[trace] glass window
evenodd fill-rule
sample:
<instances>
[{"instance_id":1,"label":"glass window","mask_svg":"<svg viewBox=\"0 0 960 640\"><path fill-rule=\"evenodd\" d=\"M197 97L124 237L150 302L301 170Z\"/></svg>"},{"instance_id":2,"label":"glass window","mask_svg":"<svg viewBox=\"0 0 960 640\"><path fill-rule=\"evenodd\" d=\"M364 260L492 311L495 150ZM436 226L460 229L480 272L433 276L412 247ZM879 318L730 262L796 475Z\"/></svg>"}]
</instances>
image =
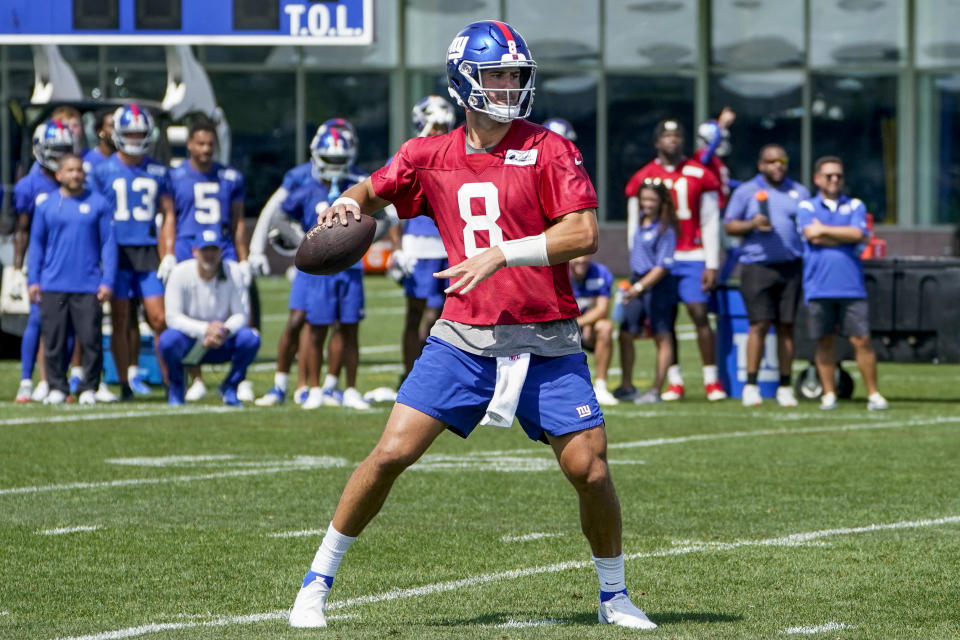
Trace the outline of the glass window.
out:
<instances>
[{"instance_id":1,"label":"glass window","mask_svg":"<svg viewBox=\"0 0 960 640\"><path fill-rule=\"evenodd\" d=\"M406 4L406 61L409 66L431 67L442 68L445 63L445 55L449 44L460 29L472 22L484 19L499 17L500 0L409 0Z\"/></svg>"},{"instance_id":2,"label":"glass window","mask_svg":"<svg viewBox=\"0 0 960 640\"><path fill-rule=\"evenodd\" d=\"M374 18L374 42L368 46L327 46L303 47L303 64L312 67L324 67L351 68L359 66L369 67L373 66L382 67L396 65L398 56L397 25L400 2L376 2ZM448 36L451 40L455 32ZM445 42L438 47L446 47Z\"/></svg>"},{"instance_id":3,"label":"glass window","mask_svg":"<svg viewBox=\"0 0 960 640\"><path fill-rule=\"evenodd\" d=\"M209 64L276 64L272 61L278 57L285 60L289 60L291 56L295 55L295 47L291 46L280 47L256 45L252 46L203 46L200 59Z\"/></svg>"},{"instance_id":4,"label":"glass window","mask_svg":"<svg viewBox=\"0 0 960 640\"><path fill-rule=\"evenodd\" d=\"M163 46L108 46L106 50L106 57L109 62L127 63L150 62L156 62L165 63L166 58Z\"/></svg>"},{"instance_id":5,"label":"glass window","mask_svg":"<svg viewBox=\"0 0 960 640\"><path fill-rule=\"evenodd\" d=\"M599 56L599 3L583 2L576 0L526 0L522 2L508 2L506 6L506 21L516 28L523 36L539 64L554 62L569 65L581 65L596 64Z\"/></svg>"},{"instance_id":6,"label":"glass window","mask_svg":"<svg viewBox=\"0 0 960 640\"><path fill-rule=\"evenodd\" d=\"M329 118L342 117L350 121L357 130L358 142L358 166L369 173L381 167L393 151L389 147L389 75L384 73L330 74L312 73L307 75L306 86L306 140L311 140L318 126Z\"/></svg>"},{"instance_id":7,"label":"glass window","mask_svg":"<svg viewBox=\"0 0 960 640\"><path fill-rule=\"evenodd\" d=\"M159 66L154 70L134 69L115 67L108 71L107 98L124 98L161 101L165 93L167 82L165 66Z\"/></svg>"},{"instance_id":8,"label":"glass window","mask_svg":"<svg viewBox=\"0 0 960 640\"><path fill-rule=\"evenodd\" d=\"M10 165L11 170L10 177L14 182L24 175L29 169L33 161L31 146L32 131L30 129L33 122L25 122L21 125L13 117L12 109L2 108L2 117L8 118L11 135L10 148L11 152ZM34 75L32 71L9 70L7 90L9 100L24 103L28 102L31 97L34 79Z\"/></svg>"},{"instance_id":9,"label":"glass window","mask_svg":"<svg viewBox=\"0 0 960 640\"><path fill-rule=\"evenodd\" d=\"M804 63L804 2L763 2L756 0L716 0L711 3L712 13L711 33L712 39L712 58L715 65L740 65L773 67L797 65Z\"/></svg>"},{"instance_id":10,"label":"glass window","mask_svg":"<svg viewBox=\"0 0 960 640\"><path fill-rule=\"evenodd\" d=\"M231 162L243 173L246 183L246 208L249 215L257 215L268 198L281 183L283 174L302 159L294 158L295 118L294 74L274 71L258 73L238 72L211 72L209 76L214 92L231 128Z\"/></svg>"},{"instance_id":11,"label":"glass window","mask_svg":"<svg viewBox=\"0 0 960 640\"><path fill-rule=\"evenodd\" d=\"M662 1L646 0L638 2L607 2L605 17L605 66L618 68L644 66L693 66L697 56L697 0L680 0Z\"/></svg>"},{"instance_id":12,"label":"glass window","mask_svg":"<svg viewBox=\"0 0 960 640\"><path fill-rule=\"evenodd\" d=\"M918 211L922 217L918 222L922 224L955 224L960 222L960 73L923 76L920 80L920 101L923 107L920 112L920 132L921 146L918 159L920 203Z\"/></svg>"},{"instance_id":13,"label":"glass window","mask_svg":"<svg viewBox=\"0 0 960 640\"><path fill-rule=\"evenodd\" d=\"M845 180L848 194L863 200L876 221L891 224L896 222L897 149L896 94L897 82L894 76L875 76L855 74L838 75L816 75L812 77L813 157L811 162L824 155L837 155L845 160Z\"/></svg>"},{"instance_id":14,"label":"glass window","mask_svg":"<svg viewBox=\"0 0 960 640\"><path fill-rule=\"evenodd\" d=\"M817 66L844 64L898 62L905 57L905 43L906 8L904 0L889 0L885 2L852 2L848 0L814 0L810 13L810 64Z\"/></svg>"},{"instance_id":15,"label":"glass window","mask_svg":"<svg viewBox=\"0 0 960 640\"><path fill-rule=\"evenodd\" d=\"M592 74L538 74L535 98L532 112L529 118L531 122L541 123L549 118L557 117L568 120L574 128L577 137L575 143L583 155L584 165L595 185L597 180L597 138L596 134L597 76Z\"/></svg>"},{"instance_id":16,"label":"glass window","mask_svg":"<svg viewBox=\"0 0 960 640\"><path fill-rule=\"evenodd\" d=\"M59 49L62 55L67 62L72 65L79 63L96 63L99 59L99 46L67 45L59 45Z\"/></svg>"},{"instance_id":17,"label":"glass window","mask_svg":"<svg viewBox=\"0 0 960 640\"><path fill-rule=\"evenodd\" d=\"M799 71L778 71L762 73L736 73L714 75L711 81L711 118L715 118L725 106L736 112L736 119L731 128L731 153L724 159L733 180L746 181L756 174L759 149L767 143L777 143L784 147L791 162L789 173L794 180L801 180L801 133L803 73Z\"/></svg>"},{"instance_id":18,"label":"glass window","mask_svg":"<svg viewBox=\"0 0 960 640\"><path fill-rule=\"evenodd\" d=\"M957 37L957 26L960 22L960 3L956 0L923 0L914 3L916 31L916 60L918 65L925 67L960 63L960 41Z\"/></svg>"},{"instance_id":19,"label":"glass window","mask_svg":"<svg viewBox=\"0 0 960 640\"><path fill-rule=\"evenodd\" d=\"M655 125L661 120L669 118L679 119L689 131L693 123L694 99L694 79L672 75L668 76L609 76L607 80L609 167L607 178L607 196L605 220L622 220L626 218L626 201L624 189L628 180L636 171L655 157L652 138ZM688 153L692 140L687 140Z\"/></svg>"},{"instance_id":20,"label":"glass window","mask_svg":"<svg viewBox=\"0 0 960 640\"><path fill-rule=\"evenodd\" d=\"M26 62L32 61L32 53L30 47L27 45L6 45L8 59L11 61Z\"/></svg>"}]
</instances>

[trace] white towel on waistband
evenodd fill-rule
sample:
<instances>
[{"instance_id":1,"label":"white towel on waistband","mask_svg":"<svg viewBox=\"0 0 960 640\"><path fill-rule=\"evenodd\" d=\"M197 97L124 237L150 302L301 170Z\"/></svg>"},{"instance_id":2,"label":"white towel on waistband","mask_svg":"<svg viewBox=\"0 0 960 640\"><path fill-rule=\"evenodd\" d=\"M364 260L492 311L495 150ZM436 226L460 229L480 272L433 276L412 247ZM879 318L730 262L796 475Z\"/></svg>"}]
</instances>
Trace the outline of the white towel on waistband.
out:
<instances>
[{"instance_id":1,"label":"white towel on waistband","mask_svg":"<svg viewBox=\"0 0 960 640\"><path fill-rule=\"evenodd\" d=\"M511 356L497 358L495 389L485 414L480 424L508 428L512 426L529 365L530 353L524 353Z\"/></svg>"}]
</instances>

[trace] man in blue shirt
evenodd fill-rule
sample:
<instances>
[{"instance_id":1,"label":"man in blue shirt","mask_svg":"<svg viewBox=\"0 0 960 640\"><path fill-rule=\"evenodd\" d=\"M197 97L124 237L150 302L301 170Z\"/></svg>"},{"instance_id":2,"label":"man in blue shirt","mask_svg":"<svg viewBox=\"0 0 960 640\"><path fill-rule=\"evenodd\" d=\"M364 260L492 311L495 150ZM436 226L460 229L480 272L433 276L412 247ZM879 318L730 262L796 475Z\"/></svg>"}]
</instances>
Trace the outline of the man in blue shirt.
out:
<instances>
[{"instance_id":1,"label":"man in blue shirt","mask_svg":"<svg viewBox=\"0 0 960 640\"><path fill-rule=\"evenodd\" d=\"M32 137L33 153L36 160L27 174L16 183L13 193L13 207L16 218L13 266L15 270L22 270L31 233L31 226L36 206L59 187L55 175L60 158L74 149L75 139L70 129L60 121L49 120L37 126ZM34 390L32 382L33 371L41 344L41 312L38 304L31 304L29 318L21 343L21 380L15 399L19 403L44 400L49 390L44 364L44 358L40 355L41 371L41 381Z\"/></svg>"},{"instance_id":2,"label":"man in blue shirt","mask_svg":"<svg viewBox=\"0 0 960 640\"><path fill-rule=\"evenodd\" d=\"M117 109L114 114L114 142L118 152L95 167L90 183L91 188L101 193L113 209L114 231L118 247L118 270L111 307L112 331L111 349L121 387L121 400L131 400L134 392L141 394L149 393L150 389L138 376L139 333L131 332L131 300L141 300L147 321L154 333L155 342L165 327L162 281L175 265L174 248L175 223L168 168L148 155L155 131L152 117L134 103ZM156 216L162 214L162 226L158 235Z\"/></svg>"},{"instance_id":3,"label":"man in blue shirt","mask_svg":"<svg viewBox=\"0 0 960 640\"><path fill-rule=\"evenodd\" d=\"M581 314L576 320L581 332L582 343L585 348L594 352L595 361L594 389L599 405L615 405L619 402L607 388L606 379L612 356L612 348L613 324L609 317L611 291L614 279L609 269L604 265L590 260L590 256L583 256L570 260L569 269L571 284Z\"/></svg>"},{"instance_id":4,"label":"man in blue shirt","mask_svg":"<svg viewBox=\"0 0 960 640\"><path fill-rule=\"evenodd\" d=\"M834 156L824 156L815 161L814 181L819 190L818 196L800 203L797 224L804 238L803 287L808 312L810 338L817 341L816 365L823 389L820 408L829 410L837 407L834 379L836 363L834 345L837 333L848 337L854 348L856 358L868 395L867 410L886 410L889 404L877 389L876 357L871 343L864 276L860 257L861 245L868 237L865 205L861 201L843 194L844 170L842 160Z\"/></svg>"},{"instance_id":5,"label":"man in blue shirt","mask_svg":"<svg viewBox=\"0 0 960 640\"><path fill-rule=\"evenodd\" d=\"M71 325L82 348L84 373L78 387L80 404L95 404L95 391L99 382L103 361L101 328L102 320L101 303L109 299L116 274L117 250L112 227L112 211L103 197L83 187L85 178L80 157L70 153L60 160L57 176L61 186L37 206L31 232L31 248L29 262L29 289L31 300L41 305L43 335L47 374L51 389L44 402L51 404L62 404L68 395L67 368L67 332Z\"/></svg>"},{"instance_id":6,"label":"man in blue shirt","mask_svg":"<svg viewBox=\"0 0 960 640\"><path fill-rule=\"evenodd\" d=\"M786 176L788 158L783 147L777 144L766 144L760 151L758 161L759 175L741 185L734 191L724 217L727 234L742 237L739 256L740 268L740 288L750 325L747 342L747 380L742 393L743 406L759 406L762 402L758 380L765 342L771 323L775 326L777 337L777 359L780 377L775 399L782 407L795 407L797 403L790 381L794 354L794 324L801 291L803 242L796 225L797 209L800 201L808 199L810 194L805 187Z\"/></svg>"}]
</instances>

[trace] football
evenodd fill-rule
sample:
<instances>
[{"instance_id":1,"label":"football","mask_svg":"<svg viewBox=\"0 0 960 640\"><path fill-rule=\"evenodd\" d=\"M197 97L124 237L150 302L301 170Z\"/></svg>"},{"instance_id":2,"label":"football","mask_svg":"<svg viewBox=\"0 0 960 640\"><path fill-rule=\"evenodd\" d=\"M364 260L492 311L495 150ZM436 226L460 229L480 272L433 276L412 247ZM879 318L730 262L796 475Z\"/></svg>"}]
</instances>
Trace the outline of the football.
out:
<instances>
[{"instance_id":1,"label":"football","mask_svg":"<svg viewBox=\"0 0 960 640\"><path fill-rule=\"evenodd\" d=\"M358 222L351 214L345 226L341 224L338 217L334 217L334 223L332 227L316 225L307 232L300 244L295 257L295 266L301 271L316 275L331 275L345 270L360 260L371 244L376 230L376 222L373 217L364 214Z\"/></svg>"}]
</instances>

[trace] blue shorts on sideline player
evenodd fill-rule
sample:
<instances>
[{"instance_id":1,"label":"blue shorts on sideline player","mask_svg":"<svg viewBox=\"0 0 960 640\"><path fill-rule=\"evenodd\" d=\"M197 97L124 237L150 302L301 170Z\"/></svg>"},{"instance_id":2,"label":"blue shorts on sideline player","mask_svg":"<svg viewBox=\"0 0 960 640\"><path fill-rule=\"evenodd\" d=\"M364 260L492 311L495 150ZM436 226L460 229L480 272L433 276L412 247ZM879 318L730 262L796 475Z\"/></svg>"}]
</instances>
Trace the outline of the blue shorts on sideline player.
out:
<instances>
[{"instance_id":1,"label":"blue shorts on sideline player","mask_svg":"<svg viewBox=\"0 0 960 640\"><path fill-rule=\"evenodd\" d=\"M422 258L417 260L412 273L404 277L403 282L405 295L410 298L426 299L427 306L433 308L442 308L444 303L444 291L448 285L448 280L435 278L433 274L448 268L449 264L447 258L429 259Z\"/></svg>"},{"instance_id":2,"label":"blue shorts on sideline player","mask_svg":"<svg viewBox=\"0 0 960 640\"><path fill-rule=\"evenodd\" d=\"M670 270L672 275L677 279L678 291L680 300L686 304L706 303L710 302L710 292L702 289L702 277L705 270L705 262L699 261L684 261L676 260Z\"/></svg>"},{"instance_id":3,"label":"blue shorts on sideline player","mask_svg":"<svg viewBox=\"0 0 960 640\"><path fill-rule=\"evenodd\" d=\"M471 354L430 336L419 359L399 390L397 401L440 420L459 436L467 437L482 419L493 394L496 380L496 358ZM601 425L604 420L593 390L585 354L579 353L552 358L531 355L527 378L521 393L516 415L528 438L547 443L546 435L557 437Z\"/></svg>"}]
</instances>

